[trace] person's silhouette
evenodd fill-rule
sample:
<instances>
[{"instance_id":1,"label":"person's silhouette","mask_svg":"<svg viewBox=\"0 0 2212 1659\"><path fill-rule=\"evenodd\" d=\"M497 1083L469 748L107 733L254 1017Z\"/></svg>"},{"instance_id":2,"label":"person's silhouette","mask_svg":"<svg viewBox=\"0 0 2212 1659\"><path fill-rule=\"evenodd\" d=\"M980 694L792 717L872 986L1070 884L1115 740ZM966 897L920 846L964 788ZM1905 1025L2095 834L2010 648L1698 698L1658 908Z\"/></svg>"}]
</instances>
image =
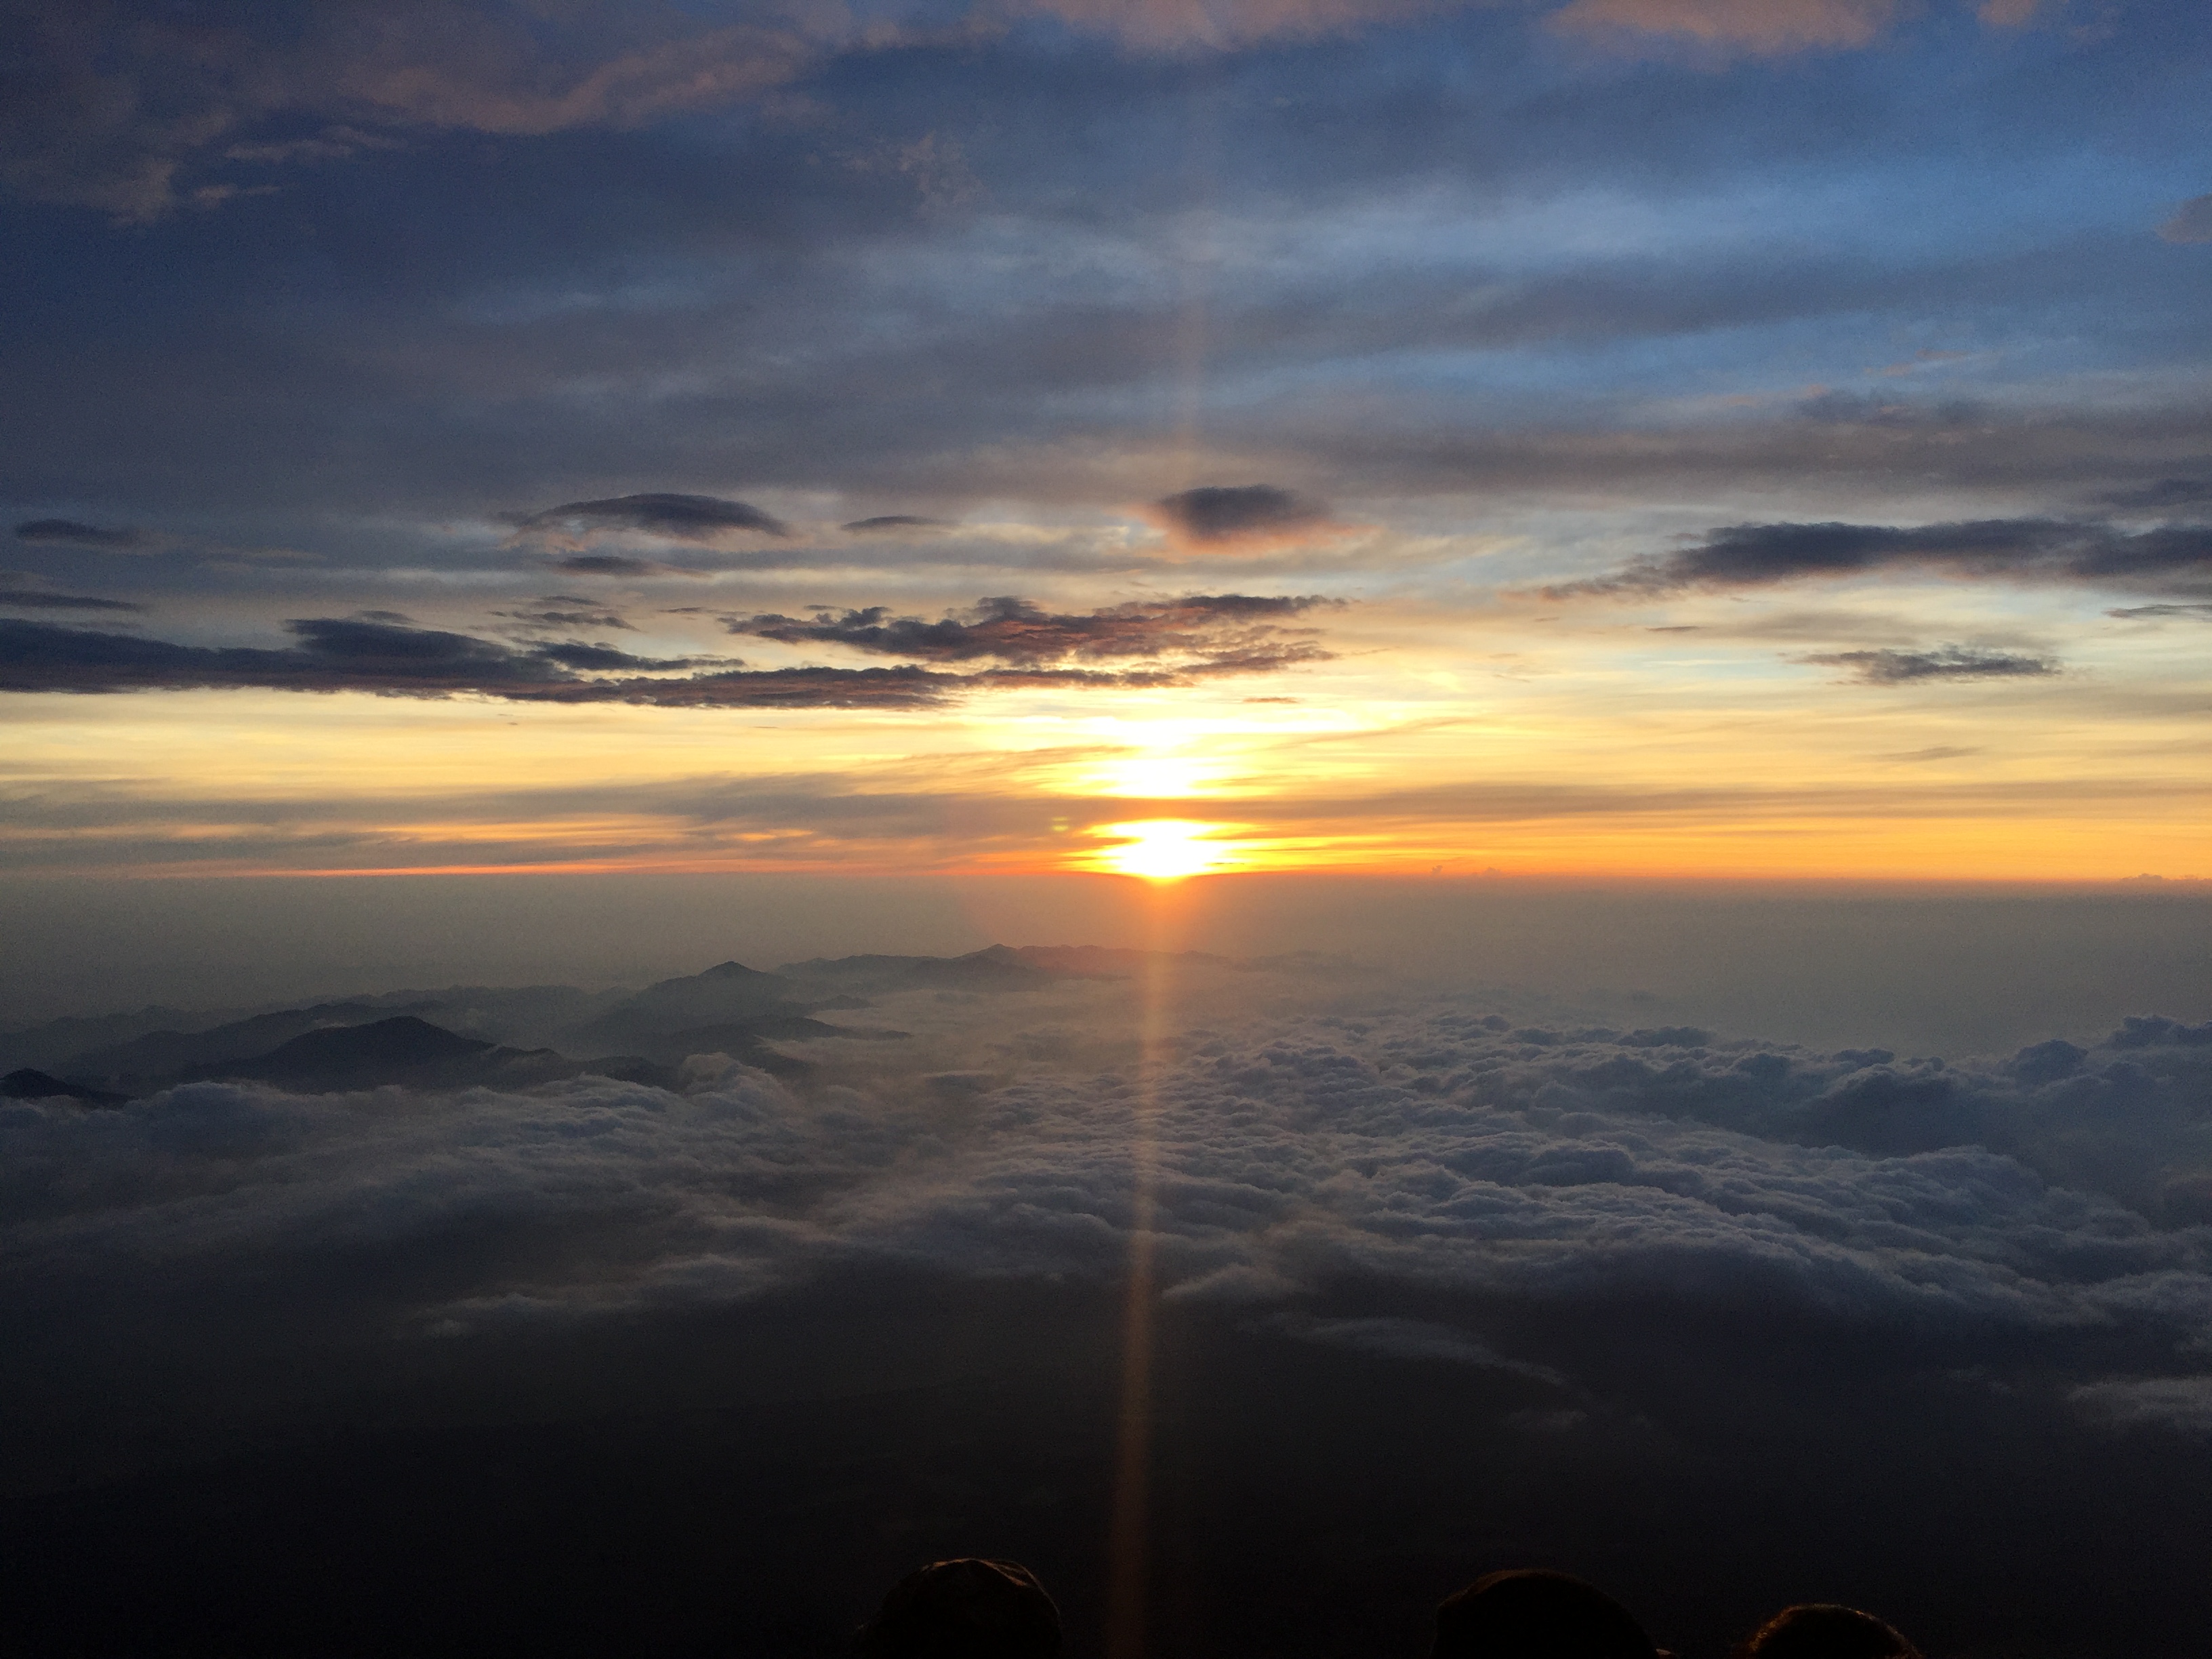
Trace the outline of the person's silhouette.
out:
<instances>
[{"instance_id":1,"label":"person's silhouette","mask_svg":"<svg viewBox=\"0 0 2212 1659\"><path fill-rule=\"evenodd\" d=\"M955 1559L931 1563L906 1576L887 1593L877 1613L858 1634L857 1649L861 1659L1055 1659L1062 1650L1059 1610L1034 1574L1015 1562L975 1559Z\"/></svg>"},{"instance_id":2,"label":"person's silhouette","mask_svg":"<svg viewBox=\"0 0 2212 1659\"><path fill-rule=\"evenodd\" d=\"M1617 1601L1586 1582L1557 1571L1526 1568L1489 1574L1443 1601L1437 1609L1433 1659L1658 1659L1659 1652L1635 1618Z\"/></svg>"},{"instance_id":3,"label":"person's silhouette","mask_svg":"<svg viewBox=\"0 0 2212 1659\"><path fill-rule=\"evenodd\" d=\"M1871 1614L1839 1604L1804 1604L1789 1607L1772 1618L1736 1647L1735 1659L1923 1659L1918 1650L1898 1631Z\"/></svg>"}]
</instances>

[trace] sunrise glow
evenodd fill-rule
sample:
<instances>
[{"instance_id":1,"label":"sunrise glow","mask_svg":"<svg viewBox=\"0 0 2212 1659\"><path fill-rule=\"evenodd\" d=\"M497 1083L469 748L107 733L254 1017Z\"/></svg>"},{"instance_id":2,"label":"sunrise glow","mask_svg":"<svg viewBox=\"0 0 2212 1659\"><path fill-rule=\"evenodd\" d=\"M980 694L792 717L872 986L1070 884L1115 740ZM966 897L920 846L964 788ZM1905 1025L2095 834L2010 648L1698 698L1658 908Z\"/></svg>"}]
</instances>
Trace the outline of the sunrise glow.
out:
<instances>
[{"instance_id":1,"label":"sunrise glow","mask_svg":"<svg viewBox=\"0 0 2212 1659\"><path fill-rule=\"evenodd\" d=\"M659 1653L1263 1659L1540 1653L2185 1656L2212 1613L2212 2L2154 0L0 0L0 1655Z\"/></svg>"},{"instance_id":2,"label":"sunrise glow","mask_svg":"<svg viewBox=\"0 0 2212 1659\"><path fill-rule=\"evenodd\" d=\"M1208 833L1221 826L1185 820L1152 820L1103 826L1101 834L1127 838L1101 855L1100 866L1114 872L1155 882L1172 882L1221 869L1233 861L1233 855L1224 848L1207 839Z\"/></svg>"}]
</instances>

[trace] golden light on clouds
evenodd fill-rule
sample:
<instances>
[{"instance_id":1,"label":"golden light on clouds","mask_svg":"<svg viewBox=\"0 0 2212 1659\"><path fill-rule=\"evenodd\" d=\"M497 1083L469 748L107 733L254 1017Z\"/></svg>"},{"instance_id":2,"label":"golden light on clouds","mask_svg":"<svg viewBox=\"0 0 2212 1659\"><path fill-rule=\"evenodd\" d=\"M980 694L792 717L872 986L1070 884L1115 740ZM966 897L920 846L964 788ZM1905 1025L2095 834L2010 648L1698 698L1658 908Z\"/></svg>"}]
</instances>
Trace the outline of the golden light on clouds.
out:
<instances>
[{"instance_id":1,"label":"golden light on clouds","mask_svg":"<svg viewBox=\"0 0 2212 1659\"><path fill-rule=\"evenodd\" d=\"M1121 798L1179 799L1205 793L1216 783L1223 769L1223 762L1190 754L1139 753L1115 758L1087 770L1080 781L1101 794Z\"/></svg>"},{"instance_id":2,"label":"golden light on clouds","mask_svg":"<svg viewBox=\"0 0 2212 1659\"><path fill-rule=\"evenodd\" d=\"M1684 598L1659 611L1539 625L1504 610L1364 607L1331 622L1340 659L1302 670L1257 700L1246 683L1072 695L1049 687L930 710L671 710L612 704L556 707L244 690L10 700L0 712L0 853L33 868L217 873L528 869L846 870L878 875L1079 871L1170 881L1192 874L1304 870L1387 874L1814 877L2066 881L2206 875L2202 643L2183 623L2137 622L2072 636L2066 673L1982 684L1863 685L1798 653L1884 636L1887 611L1782 612L1749 636L1744 605ZM2063 605L2015 599L2010 627L2031 642L2069 636ZM1927 629L1936 638L1967 635L1965 611ZM1990 598L1927 595L1989 616ZM1663 615L1702 625L1655 633L1642 624Z\"/></svg>"}]
</instances>

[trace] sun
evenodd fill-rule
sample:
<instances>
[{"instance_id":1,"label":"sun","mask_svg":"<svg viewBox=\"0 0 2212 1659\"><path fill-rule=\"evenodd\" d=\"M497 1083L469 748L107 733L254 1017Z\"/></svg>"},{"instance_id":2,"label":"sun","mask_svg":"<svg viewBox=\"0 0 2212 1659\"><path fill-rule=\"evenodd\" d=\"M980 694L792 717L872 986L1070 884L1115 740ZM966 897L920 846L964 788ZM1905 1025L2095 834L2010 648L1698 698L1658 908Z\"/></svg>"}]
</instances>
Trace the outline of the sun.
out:
<instances>
[{"instance_id":1,"label":"sun","mask_svg":"<svg viewBox=\"0 0 2212 1659\"><path fill-rule=\"evenodd\" d=\"M1107 850L1100 859L1104 867L1119 873L1154 881L1173 881L1204 873L1228 863L1227 849L1205 839L1205 832L1216 826L1192 821L1170 819L1133 822L1103 826L1101 833L1126 837L1123 844Z\"/></svg>"}]
</instances>

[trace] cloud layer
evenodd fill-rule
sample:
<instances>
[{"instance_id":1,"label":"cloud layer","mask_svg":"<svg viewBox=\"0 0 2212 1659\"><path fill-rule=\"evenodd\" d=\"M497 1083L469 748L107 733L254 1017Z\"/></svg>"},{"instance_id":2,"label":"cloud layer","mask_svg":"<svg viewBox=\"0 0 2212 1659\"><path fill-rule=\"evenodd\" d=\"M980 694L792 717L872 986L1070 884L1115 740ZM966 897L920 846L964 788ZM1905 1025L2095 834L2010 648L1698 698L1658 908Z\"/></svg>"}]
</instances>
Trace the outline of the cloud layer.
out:
<instances>
[{"instance_id":1,"label":"cloud layer","mask_svg":"<svg viewBox=\"0 0 2212 1659\"><path fill-rule=\"evenodd\" d=\"M1243 1024L1188 1035L1159 1093L1158 1249L1168 1297L1230 1309L1290 1309L1356 1281L1453 1296L1563 1302L1647 1293L1723 1307L1768 1304L1844 1329L1942 1332L1996 1354L2020 1336L2141 1328L2192 1352L2212 1350L2212 1237L2203 1187L2212 1164L2212 1027L2136 1019L2094 1051L2057 1042L1962 1066L1866 1051L1820 1055L1690 1031L1515 1028L1503 1017L1432 1012ZM34 1103L0 1106L14 1281L67 1261L70 1273L215 1273L238 1254L377 1247L469 1224L616 1230L624 1240L608 1267L524 1261L415 1308L422 1328L753 1297L872 1260L963 1275L1118 1278L1129 1254L1133 1136L1144 1095L1130 1074L1031 1066L1008 1083L962 1072L957 1091L892 1074L805 1097L726 1060L698 1060L684 1095L590 1078L518 1095L300 1099L240 1085L194 1084L118 1111ZM2130 1395L2124 1419L2193 1430L2197 1371L2181 1369L2189 1389ZM1402 1329L1305 1327L1297 1335L1405 1352ZM1449 1358L1455 1337L1447 1329L1416 1344Z\"/></svg>"},{"instance_id":2,"label":"cloud layer","mask_svg":"<svg viewBox=\"0 0 2212 1659\"><path fill-rule=\"evenodd\" d=\"M1548 598L1610 594L1663 594L1693 590L1745 589L1803 579L1839 579L1889 572L2031 582L2081 584L2189 594L2212 591L2212 525L2171 524L2141 531L2095 521L2026 519L1946 523L1907 528L1834 522L1748 524L1716 528L1693 546L1667 556L1638 559L1612 575L1547 588Z\"/></svg>"},{"instance_id":3,"label":"cloud layer","mask_svg":"<svg viewBox=\"0 0 2212 1659\"><path fill-rule=\"evenodd\" d=\"M0 1362L19 1474L81 1490L86 1468L143 1455L142 1421L174 1441L185 1508L207 1504L210 1448L236 1443L285 1479L337 1429L368 1470L423 1415L446 1440L394 1472L391 1514L446 1512L421 1478L523 1425L533 1461L567 1469L607 1412L708 1484L715 1512L780 1531L848 1493L833 1517L853 1536L890 1516L895 1555L983 1536L1054 1540L1069 1581L1093 1566L1115 1407L1117 1310L1141 1227L1155 1268L1163 1455L1171 1517L1202 1492L1228 1605L1277 1606L1284 1565L1371 1535L1419 1576L1403 1594L1336 1589L1340 1624L1402 1599L1415 1614L1488 1552L1583 1562L1636 1601L1685 1570L1737 1620L1836 1583L1966 1651L2019 1606L1980 1575L2140 1560L2200 1486L2212 1350L2212 1024L2139 1017L2093 1046L2057 1042L1960 1063L1729 1039L1689 1027L1589 1027L1512 992L1414 1001L1323 970L1184 961L1174 969L1159 1072L1141 1062L1135 986L1103 980L994 993L892 992L879 1017L915 1034L896 1043L806 1036L817 1071L786 1082L702 1054L667 1089L586 1076L534 1087L295 1095L243 1083L194 1083L124 1108L0 1102L0 1310L33 1338ZM2177 1567L2116 1626L2073 1585L2039 1613L2065 1651L2119 1659L2196 1618L2197 1581ZM632 1457L592 1476L548 1529L593 1533L639 1477ZM763 1443L744 1403L764 1396L810 1439L769 1429L797 1498L729 1471ZM912 1403L945 1421L942 1449L965 1500L941 1515L913 1473L937 1443ZM146 1502L143 1482L90 1497L103 1536ZM1322 1654L1328 1646L1258 1638L1225 1652ZM38 1499L35 1540L67 1519ZM848 1535L829 1571L855 1572ZM468 1595L510 1596L494 1573ZM805 1599L780 1575L767 1600Z\"/></svg>"},{"instance_id":4,"label":"cloud layer","mask_svg":"<svg viewBox=\"0 0 2212 1659\"><path fill-rule=\"evenodd\" d=\"M1071 690L1176 686L1209 677L1269 672L1328 657L1306 630L1258 619L1303 612L1316 600L1218 595L1151 605L1134 602L1085 617L1048 615L1017 598L986 600L968 616L931 623L870 611L805 623L770 615L730 622L731 631L791 643L830 643L937 663L995 659L1008 665L958 674L921 666L748 670L711 658L651 658L576 639L521 646L374 618L311 618L286 624L300 643L287 648L189 646L130 635L0 619L0 691L89 693L242 688L436 697L471 692L517 702L645 703L672 708L760 707L931 708L968 691L1060 687ZM1150 665L1108 671L1073 665L1133 657ZM524 621L559 624L569 614L547 611Z\"/></svg>"}]
</instances>

